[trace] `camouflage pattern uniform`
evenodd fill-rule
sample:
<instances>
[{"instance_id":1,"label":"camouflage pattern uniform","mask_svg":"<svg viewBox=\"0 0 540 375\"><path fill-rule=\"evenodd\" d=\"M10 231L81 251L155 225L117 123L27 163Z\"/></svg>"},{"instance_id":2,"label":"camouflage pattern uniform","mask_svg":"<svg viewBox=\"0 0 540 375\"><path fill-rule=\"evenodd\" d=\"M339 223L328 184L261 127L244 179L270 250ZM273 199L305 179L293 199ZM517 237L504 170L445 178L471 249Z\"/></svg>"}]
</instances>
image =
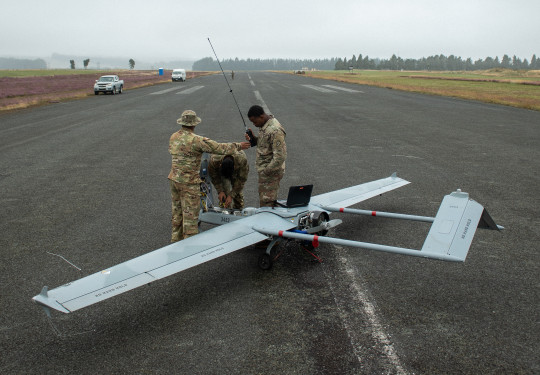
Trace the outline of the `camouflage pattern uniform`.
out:
<instances>
[{"instance_id":1,"label":"camouflage pattern uniform","mask_svg":"<svg viewBox=\"0 0 540 375\"><path fill-rule=\"evenodd\" d=\"M222 176L220 172L221 164L225 156L223 155L212 155L208 168L209 175L217 193L223 192L228 196L232 196L232 208L237 209L244 209L244 200L243 189L249 173L249 167L246 155L243 150L232 155L234 159L234 171L231 180Z\"/></svg>"},{"instance_id":2,"label":"camouflage pattern uniform","mask_svg":"<svg viewBox=\"0 0 540 375\"><path fill-rule=\"evenodd\" d=\"M172 231L171 242L175 242L189 237L198 233L198 217L200 209L200 185L202 181L199 172L203 152L225 155L231 155L242 149L240 143L218 143L205 137L194 134L193 129L201 120L193 111L189 110L183 112L181 118L176 122L183 127L171 136L169 144L169 152L172 157L172 166L169 174L172 202Z\"/></svg>"},{"instance_id":3,"label":"camouflage pattern uniform","mask_svg":"<svg viewBox=\"0 0 540 375\"><path fill-rule=\"evenodd\" d=\"M255 137L257 141L256 168L258 173L259 193L260 207L267 206L272 206L277 199L280 181L284 175L285 167L285 162L287 155L287 150L285 140L286 133L281 124L271 115L270 119L260 128L258 136Z\"/></svg>"}]
</instances>

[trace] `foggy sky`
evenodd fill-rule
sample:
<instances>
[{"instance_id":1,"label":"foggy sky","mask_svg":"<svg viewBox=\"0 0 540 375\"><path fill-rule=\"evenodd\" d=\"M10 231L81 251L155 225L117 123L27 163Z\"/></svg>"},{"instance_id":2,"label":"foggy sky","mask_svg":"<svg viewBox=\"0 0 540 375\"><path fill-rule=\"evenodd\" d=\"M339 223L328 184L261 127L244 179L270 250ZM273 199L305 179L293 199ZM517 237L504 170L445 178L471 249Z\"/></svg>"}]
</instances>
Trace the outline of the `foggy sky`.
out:
<instances>
[{"instance_id":1,"label":"foggy sky","mask_svg":"<svg viewBox=\"0 0 540 375\"><path fill-rule=\"evenodd\" d=\"M474 59L507 55L530 59L533 54L540 55L540 0L457 0L442 2L435 0L338 0L334 1L320 0L201 0L193 1L171 0L146 1L140 0L16 0L2 0L2 11L0 57L17 57L46 58L55 53L93 58L100 56L133 58L137 61L194 60L214 55L207 40L209 36L220 59L237 58L307 58L312 59L366 55L372 58L390 58L393 54L405 58L418 58L441 54Z\"/></svg>"}]
</instances>

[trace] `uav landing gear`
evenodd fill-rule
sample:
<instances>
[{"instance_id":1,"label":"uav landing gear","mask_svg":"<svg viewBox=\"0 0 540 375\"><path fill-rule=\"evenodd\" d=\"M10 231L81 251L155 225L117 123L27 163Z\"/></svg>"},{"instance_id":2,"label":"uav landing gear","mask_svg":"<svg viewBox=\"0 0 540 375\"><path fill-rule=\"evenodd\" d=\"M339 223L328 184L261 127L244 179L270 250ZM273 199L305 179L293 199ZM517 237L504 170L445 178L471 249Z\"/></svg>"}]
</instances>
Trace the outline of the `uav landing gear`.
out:
<instances>
[{"instance_id":1,"label":"uav landing gear","mask_svg":"<svg viewBox=\"0 0 540 375\"><path fill-rule=\"evenodd\" d=\"M285 239L280 237L276 237L271 240L268 245L265 252L260 255L258 261L259 267L263 270L269 270L272 268L273 262L277 260L281 256L282 252L278 250L276 245ZM301 249L307 253L317 261L317 262L322 263L322 258L315 254L315 250L318 245L318 243L316 247L312 242L305 241L301 241L299 244L300 249Z\"/></svg>"},{"instance_id":2,"label":"uav landing gear","mask_svg":"<svg viewBox=\"0 0 540 375\"><path fill-rule=\"evenodd\" d=\"M265 253L264 253L259 256L258 263L259 267L264 270L268 270L271 269L273 263L281 254L281 252L278 253L275 245L282 241L283 239L279 237L275 237L277 238L272 238L266 249Z\"/></svg>"}]
</instances>

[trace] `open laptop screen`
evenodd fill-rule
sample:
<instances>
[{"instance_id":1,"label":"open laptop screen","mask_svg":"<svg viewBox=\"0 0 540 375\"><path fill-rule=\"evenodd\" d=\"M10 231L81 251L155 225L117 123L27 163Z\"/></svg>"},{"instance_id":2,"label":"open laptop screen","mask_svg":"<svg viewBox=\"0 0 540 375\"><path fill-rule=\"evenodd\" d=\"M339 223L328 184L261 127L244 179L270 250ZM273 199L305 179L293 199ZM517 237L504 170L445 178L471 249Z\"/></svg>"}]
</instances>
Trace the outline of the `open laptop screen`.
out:
<instances>
[{"instance_id":1,"label":"open laptop screen","mask_svg":"<svg viewBox=\"0 0 540 375\"><path fill-rule=\"evenodd\" d=\"M308 205L311 197L313 185L304 185L300 186L290 186L286 206L289 207L300 207Z\"/></svg>"}]
</instances>

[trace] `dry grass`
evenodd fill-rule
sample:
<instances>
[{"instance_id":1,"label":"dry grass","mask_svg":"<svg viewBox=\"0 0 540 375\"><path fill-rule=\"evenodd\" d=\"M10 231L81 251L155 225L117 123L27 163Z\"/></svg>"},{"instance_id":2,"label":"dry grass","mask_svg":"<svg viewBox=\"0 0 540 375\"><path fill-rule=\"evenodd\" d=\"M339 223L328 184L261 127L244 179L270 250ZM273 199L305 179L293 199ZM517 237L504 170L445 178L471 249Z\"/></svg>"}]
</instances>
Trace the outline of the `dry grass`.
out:
<instances>
[{"instance_id":1,"label":"dry grass","mask_svg":"<svg viewBox=\"0 0 540 375\"><path fill-rule=\"evenodd\" d=\"M358 84L368 85L426 94L446 96L498 104L540 111L540 71L517 71L502 69L493 69L488 71L466 72L415 72L393 71L364 71L358 70L351 73L347 71L320 71L306 72L305 76Z\"/></svg>"},{"instance_id":2,"label":"dry grass","mask_svg":"<svg viewBox=\"0 0 540 375\"><path fill-rule=\"evenodd\" d=\"M94 81L102 75L111 74L118 74L124 81L124 89L126 90L170 82L171 71L165 71L163 76L159 76L156 71L139 71L135 70L115 71L91 71L55 70L44 70L42 71L0 71L0 111L5 111L25 108L47 104L79 99L94 95L93 88ZM210 72L187 72L187 78L192 79L196 77L214 73Z\"/></svg>"},{"instance_id":3,"label":"dry grass","mask_svg":"<svg viewBox=\"0 0 540 375\"><path fill-rule=\"evenodd\" d=\"M345 71L322 71L306 72L304 76L308 76L343 82L375 86L420 93L453 97L511 106L540 111L540 71L517 71L506 69L492 69L487 71L462 72L374 71L357 70L352 73ZM54 71L0 71L0 92L8 94L0 96L0 111L15 109L82 98L93 95L93 81L102 74L118 74L125 82L125 90L152 85L170 82L170 71L166 71L163 76L158 76L156 71L137 71L133 70L117 71L80 71L66 70ZM188 72L188 80L203 75L213 74L216 72ZM13 96L9 94L14 81L17 86L29 87L26 91L13 91ZM36 91L36 86L42 89L42 92Z\"/></svg>"}]
</instances>

